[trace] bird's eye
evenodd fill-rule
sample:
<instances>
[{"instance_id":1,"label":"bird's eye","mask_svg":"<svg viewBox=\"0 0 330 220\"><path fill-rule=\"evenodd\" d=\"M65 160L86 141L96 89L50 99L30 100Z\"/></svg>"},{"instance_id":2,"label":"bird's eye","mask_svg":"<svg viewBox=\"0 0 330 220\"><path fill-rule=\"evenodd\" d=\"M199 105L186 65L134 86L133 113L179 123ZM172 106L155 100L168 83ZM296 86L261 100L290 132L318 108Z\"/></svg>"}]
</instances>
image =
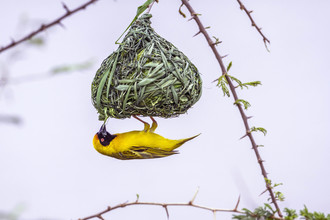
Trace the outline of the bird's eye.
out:
<instances>
[{"instance_id":1,"label":"bird's eye","mask_svg":"<svg viewBox=\"0 0 330 220\"><path fill-rule=\"evenodd\" d=\"M102 138L99 140L103 143L104 142L104 138Z\"/></svg>"}]
</instances>

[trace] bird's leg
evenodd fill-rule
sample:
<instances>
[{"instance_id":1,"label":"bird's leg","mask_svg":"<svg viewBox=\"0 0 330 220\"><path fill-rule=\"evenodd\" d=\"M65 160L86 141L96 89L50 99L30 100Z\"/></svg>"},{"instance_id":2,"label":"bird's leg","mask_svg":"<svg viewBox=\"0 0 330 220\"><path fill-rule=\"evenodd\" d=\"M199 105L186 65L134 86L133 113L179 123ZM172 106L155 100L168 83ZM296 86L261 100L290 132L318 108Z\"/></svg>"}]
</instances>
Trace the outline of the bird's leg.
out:
<instances>
[{"instance_id":1,"label":"bird's leg","mask_svg":"<svg viewBox=\"0 0 330 220\"><path fill-rule=\"evenodd\" d=\"M158 126L158 125L155 119L151 116L150 117L151 121L152 119L152 125L150 129L150 132L154 132Z\"/></svg>"},{"instance_id":2,"label":"bird's leg","mask_svg":"<svg viewBox=\"0 0 330 220\"><path fill-rule=\"evenodd\" d=\"M139 118L135 115L133 115L133 117L143 123L144 123L144 127L143 131L148 132L150 129L150 125L146 122Z\"/></svg>"}]
</instances>

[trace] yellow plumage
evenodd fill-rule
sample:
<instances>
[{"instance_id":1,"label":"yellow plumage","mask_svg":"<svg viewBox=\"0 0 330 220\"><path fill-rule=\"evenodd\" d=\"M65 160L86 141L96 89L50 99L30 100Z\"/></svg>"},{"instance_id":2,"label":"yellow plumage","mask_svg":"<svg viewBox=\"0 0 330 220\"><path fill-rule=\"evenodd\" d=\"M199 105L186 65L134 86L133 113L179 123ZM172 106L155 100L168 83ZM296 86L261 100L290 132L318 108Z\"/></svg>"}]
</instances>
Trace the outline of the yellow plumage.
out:
<instances>
[{"instance_id":1,"label":"yellow plumage","mask_svg":"<svg viewBox=\"0 0 330 220\"><path fill-rule=\"evenodd\" d=\"M95 134L93 141L94 148L100 153L109 156L119 159L123 160L134 159L144 159L157 158L169 156L178 153L175 149L179 147L186 142L198 136L198 135L185 139L173 140L165 138L155 133L154 132L157 127L156 121L151 117L153 122L151 128L149 124L134 116L137 119L144 123L144 130L140 131L133 131L117 134L112 135L106 131L105 125L102 126L99 132Z\"/></svg>"}]
</instances>

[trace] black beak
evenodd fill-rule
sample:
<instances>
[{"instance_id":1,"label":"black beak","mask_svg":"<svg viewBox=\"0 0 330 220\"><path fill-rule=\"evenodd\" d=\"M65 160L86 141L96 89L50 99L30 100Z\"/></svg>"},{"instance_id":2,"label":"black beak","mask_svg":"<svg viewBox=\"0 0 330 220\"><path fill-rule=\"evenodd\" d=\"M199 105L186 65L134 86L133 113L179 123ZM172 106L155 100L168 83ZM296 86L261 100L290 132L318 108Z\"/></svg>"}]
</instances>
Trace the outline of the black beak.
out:
<instances>
[{"instance_id":1,"label":"black beak","mask_svg":"<svg viewBox=\"0 0 330 220\"><path fill-rule=\"evenodd\" d=\"M105 124L102 124L102 125L98 133L104 135L108 134L107 133L106 127Z\"/></svg>"}]
</instances>

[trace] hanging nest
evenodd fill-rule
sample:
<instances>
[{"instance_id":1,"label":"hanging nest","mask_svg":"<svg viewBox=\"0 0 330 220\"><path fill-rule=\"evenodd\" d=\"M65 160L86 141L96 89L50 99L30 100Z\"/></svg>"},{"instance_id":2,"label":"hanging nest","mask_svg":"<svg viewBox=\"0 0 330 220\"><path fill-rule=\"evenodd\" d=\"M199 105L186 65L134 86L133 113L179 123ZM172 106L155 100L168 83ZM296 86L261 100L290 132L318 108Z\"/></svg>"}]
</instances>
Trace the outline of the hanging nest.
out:
<instances>
[{"instance_id":1,"label":"hanging nest","mask_svg":"<svg viewBox=\"0 0 330 220\"><path fill-rule=\"evenodd\" d=\"M144 14L132 24L130 29L117 50L104 60L97 72L92 83L92 101L99 114L99 120L104 120L109 117L118 118L127 118L133 115L154 116L167 118L177 116L184 113L194 104L198 101L201 96L202 86L202 81L197 69L185 55L169 42L160 36L151 28L150 23L151 14Z\"/></svg>"}]
</instances>

